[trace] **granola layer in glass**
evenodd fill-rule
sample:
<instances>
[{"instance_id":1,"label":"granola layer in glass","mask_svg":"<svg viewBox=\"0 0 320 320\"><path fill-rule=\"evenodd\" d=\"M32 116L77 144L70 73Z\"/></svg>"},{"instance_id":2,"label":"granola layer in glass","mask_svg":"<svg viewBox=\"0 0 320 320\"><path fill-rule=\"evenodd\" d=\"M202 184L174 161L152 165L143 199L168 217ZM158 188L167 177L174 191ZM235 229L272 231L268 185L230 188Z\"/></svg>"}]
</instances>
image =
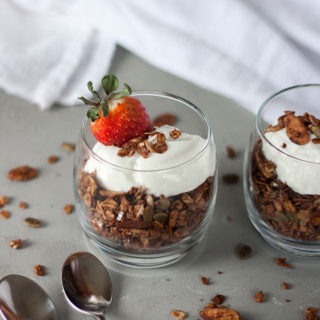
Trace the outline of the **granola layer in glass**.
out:
<instances>
[{"instance_id":1,"label":"granola layer in glass","mask_svg":"<svg viewBox=\"0 0 320 320\"><path fill-rule=\"evenodd\" d=\"M277 167L274 162L267 160L262 150L262 141L258 140L255 145L251 157L251 174L253 189L253 196L258 210L262 218L274 229L282 235L296 239L315 241L313 240L320 240L320 195L316 194L302 194L295 191L285 183L278 178L277 171ZM273 126L269 126L265 131L277 131L286 128L287 133L289 138L297 144L305 144L307 140L315 144L320 143L320 121L313 116L306 113L302 116L295 116L293 112L287 111L284 116L280 117L277 124ZM286 122L286 117L289 117L291 123ZM315 136L312 140L309 136ZM294 171L291 175L295 175Z\"/></svg>"},{"instance_id":2,"label":"granola layer in glass","mask_svg":"<svg viewBox=\"0 0 320 320\"><path fill-rule=\"evenodd\" d=\"M189 236L201 223L205 217L213 196L213 184L214 180L213 176L209 177L200 185L194 190L168 197L160 196L155 196L146 192L143 188L139 188L133 187L126 192L120 192L104 189L98 183L94 173L89 174L82 170L80 174L78 191L81 199L86 208L88 222L99 235L118 244L126 249L157 248L175 243Z\"/></svg>"}]
</instances>

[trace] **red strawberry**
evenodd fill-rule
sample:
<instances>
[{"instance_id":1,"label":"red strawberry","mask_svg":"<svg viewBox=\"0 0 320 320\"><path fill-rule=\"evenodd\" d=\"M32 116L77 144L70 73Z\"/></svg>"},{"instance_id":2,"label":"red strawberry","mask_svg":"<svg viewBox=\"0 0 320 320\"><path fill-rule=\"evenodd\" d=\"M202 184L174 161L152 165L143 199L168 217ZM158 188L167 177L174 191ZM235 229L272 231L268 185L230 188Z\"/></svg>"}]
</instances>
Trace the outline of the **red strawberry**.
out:
<instances>
[{"instance_id":1,"label":"red strawberry","mask_svg":"<svg viewBox=\"0 0 320 320\"><path fill-rule=\"evenodd\" d=\"M88 111L87 115L91 120L91 129L93 134L97 140L105 145L112 145L119 146L131 139L142 135L146 132L152 129L151 121L144 107L140 101L132 97L128 96L133 91L126 83L123 92L114 92L118 87L118 79L113 75L108 75L103 77L101 84L107 95L102 101L98 94L93 88L92 83L88 81L88 88L95 97L96 97L97 101L88 100L82 97L79 98L87 104L92 106Z\"/></svg>"}]
</instances>

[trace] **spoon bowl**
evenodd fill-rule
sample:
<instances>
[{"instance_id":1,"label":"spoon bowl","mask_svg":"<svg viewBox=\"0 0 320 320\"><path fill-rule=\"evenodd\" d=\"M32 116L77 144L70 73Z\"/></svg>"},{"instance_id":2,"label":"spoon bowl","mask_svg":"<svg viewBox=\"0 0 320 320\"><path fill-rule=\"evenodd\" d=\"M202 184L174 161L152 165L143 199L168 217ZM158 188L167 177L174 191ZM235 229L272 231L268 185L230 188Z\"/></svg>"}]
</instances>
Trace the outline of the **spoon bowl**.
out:
<instances>
[{"instance_id":1,"label":"spoon bowl","mask_svg":"<svg viewBox=\"0 0 320 320\"><path fill-rule=\"evenodd\" d=\"M72 254L66 259L62 268L62 282L64 294L69 302L76 310L94 316L98 319L105 319L103 315L108 308L112 300L112 284L107 270L100 260L90 253L86 252L78 252Z\"/></svg>"},{"instance_id":2,"label":"spoon bowl","mask_svg":"<svg viewBox=\"0 0 320 320\"><path fill-rule=\"evenodd\" d=\"M58 316L54 304L48 295L37 283L32 280L20 275L8 275L0 280L0 318L7 320L58 320Z\"/></svg>"}]
</instances>

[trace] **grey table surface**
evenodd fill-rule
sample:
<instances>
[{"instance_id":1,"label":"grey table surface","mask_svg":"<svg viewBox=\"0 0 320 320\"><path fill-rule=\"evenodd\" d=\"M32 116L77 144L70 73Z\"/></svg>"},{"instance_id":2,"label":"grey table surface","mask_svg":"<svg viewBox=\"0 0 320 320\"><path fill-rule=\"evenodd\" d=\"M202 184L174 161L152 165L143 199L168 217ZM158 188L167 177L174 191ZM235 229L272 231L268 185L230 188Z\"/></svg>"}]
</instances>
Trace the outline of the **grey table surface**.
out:
<instances>
[{"instance_id":1,"label":"grey table surface","mask_svg":"<svg viewBox=\"0 0 320 320\"><path fill-rule=\"evenodd\" d=\"M245 319L304 319L304 309L310 306L320 307L319 267L320 260L294 257L275 250L262 239L250 222L246 212L243 195L242 181L234 185L223 184L220 177L225 173L238 173L241 177L244 151L255 116L226 98L200 88L157 69L119 47L110 70L138 90L162 90L178 94L198 105L207 115L213 125L217 147L219 174L219 183L217 201L207 237L203 243L175 265L153 270L134 269L116 265L94 249L83 236L76 213L66 215L63 209L65 204L73 202L73 155L60 148L62 142L76 142L86 108L80 105L72 107L56 106L47 111L39 111L37 107L23 100L0 91L0 195L11 196L11 203L5 207L12 215L8 220L0 219L0 278L10 274L20 274L33 279L49 293L57 308L61 319L70 320L91 318L73 310L64 299L61 286L61 267L66 257L75 251L88 250L96 254L109 269L114 289L113 303L106 315L107 319L128 319L132 320L155 319L171 319L170 310L177 309L186 311L189 319L198 319L200 311L215 294L224 294L227 298L224 304L239 311ZM28 182L16 183L7 179L7 172L14 167L26 164L40 168L40 177ZM240 260L236 257L235 248L240 242L251 246L253 254L249 259ZM43 227L36 229L25 227L24 220L28 215L43 221ZM293 269L280 268L274 261L278 257L286 258L293 265ZM34 275L33 268L37 263L46 266L47 274L42 277ZM266 298L265 302L258 304L252 299L254 292L264 290ZM225 150L227 145L234 146L239 156L232 160L227 158ZM20 237L24 242L23 248L16 250L9 246L9 241ZM59 161L51 165L46 161L50 155L58 155ZM23 210L18 207L20 200L29 203L29 208ZM281 289L281 282L287 282L292 285L289 290ZM209 285L204 285L201 281L202 275L210 279Z\"/></svg>"}]
</instances>

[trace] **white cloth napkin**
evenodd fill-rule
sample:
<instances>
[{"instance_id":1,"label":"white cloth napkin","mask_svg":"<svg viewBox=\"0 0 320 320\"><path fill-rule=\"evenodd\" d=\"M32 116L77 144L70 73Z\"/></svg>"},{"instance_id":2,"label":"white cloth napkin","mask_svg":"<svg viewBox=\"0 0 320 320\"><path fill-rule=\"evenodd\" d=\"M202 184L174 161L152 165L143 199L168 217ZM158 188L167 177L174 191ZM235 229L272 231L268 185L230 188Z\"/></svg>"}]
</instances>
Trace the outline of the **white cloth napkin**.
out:
<instances>
[{"instance_id":1,"label":"white cloth napkin","mask_svg":"<svg viewBox=\"0 0 320 320\"><path fill-rule=\"evenodd\" d=\"M0 0L0 87L9 93L22 97L36 104L43 110L58 102L68 106L77 103L77 96L87 94L86 84L89 79L98 84L110 66L116 45L120 45L154 65L160 68L200 86L231 98L252 111L256 111L260 103L268 96L278 90L295 84L320 82L320 2L316 0L270 0L266 1L244 0L145 0L68 0Z\"/></svg>"}]
</instances>

